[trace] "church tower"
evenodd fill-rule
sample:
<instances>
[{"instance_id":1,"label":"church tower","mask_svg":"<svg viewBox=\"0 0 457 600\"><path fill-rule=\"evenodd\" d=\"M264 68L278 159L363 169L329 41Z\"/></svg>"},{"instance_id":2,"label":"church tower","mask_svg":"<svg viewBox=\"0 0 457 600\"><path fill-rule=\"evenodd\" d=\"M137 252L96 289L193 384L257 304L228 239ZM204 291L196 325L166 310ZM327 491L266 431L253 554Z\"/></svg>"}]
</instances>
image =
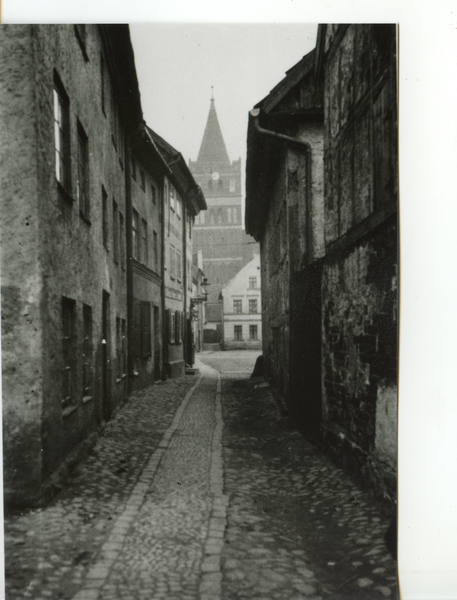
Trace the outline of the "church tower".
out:
<instances>
[{"instance_id":1,"label":"church tower","mask_svg":"<svg viewBox=\"0 0 457 600\"><path fill-rule=\"evenodd\" d=\"M202 188L208 208L196 217L194 228L193 250L202 252L204 274L210 283L209 290L208 314L212 313L210 305L218 302L221 290L244 266L250 262L255 254L259 254L258 244L242 229L241 159L230 161L217 116L214 99L212 97L207 121L197 160L193 161L189 160L189 168L197 184Z\"/></svg>"}]
</instances>

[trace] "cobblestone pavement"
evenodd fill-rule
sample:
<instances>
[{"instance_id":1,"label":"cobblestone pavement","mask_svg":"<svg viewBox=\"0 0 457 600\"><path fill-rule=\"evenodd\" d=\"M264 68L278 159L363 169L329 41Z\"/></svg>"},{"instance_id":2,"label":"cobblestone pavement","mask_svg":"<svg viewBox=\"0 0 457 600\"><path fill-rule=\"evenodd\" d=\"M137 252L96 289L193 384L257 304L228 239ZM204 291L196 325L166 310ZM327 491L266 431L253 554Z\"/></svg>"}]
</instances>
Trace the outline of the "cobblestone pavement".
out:
<instances>
[{"instance_id":1,"label":"cobblestone pavement","mask_svg":"<svg viewBox=\"0 0 457 600\"><path fill-rule=\"evenodd\" d=\"M132 395L109 423L90 457L75 469L61 493L46 507L5 516L6 600L29 598L37 600L103 600L158 599L170 600L301 599L373 599L395 596L395 564L386 552L381 538L387 523L368 493L359 490L339 469L294 431L282 416L268 388L248 381L258 353L250 352L201 353L201 376L169 380Z\"/></svg>"},{"instance_id":2,"label":"cobblestone pavement","mask_svg":"<svg viewBox=\"0 0 457 600\"><path fill-rule=\"evenodd\" d=\"M222 557L223 579L223 598L227 600L256 599L298 600L307 598L366 600L397 597L396 565L384 546L383 535L389 523L370 493L362 490L321 451L310 444L288 423L265 384L248 381L242 371L243 362L249 359L241 353L231 359L228 352L202 355L203 360L222 372L225 494L229 496L228 523Z\"/></svg>"}]
</instances>

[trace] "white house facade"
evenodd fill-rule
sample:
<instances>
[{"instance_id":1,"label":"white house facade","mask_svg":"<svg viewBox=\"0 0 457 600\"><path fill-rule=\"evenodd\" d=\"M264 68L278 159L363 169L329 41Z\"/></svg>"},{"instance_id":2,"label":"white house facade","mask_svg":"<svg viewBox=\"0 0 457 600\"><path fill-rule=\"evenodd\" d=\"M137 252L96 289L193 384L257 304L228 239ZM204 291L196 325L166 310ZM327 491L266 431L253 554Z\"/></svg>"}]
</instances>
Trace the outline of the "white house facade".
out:
<instances>
[{"instance_id":1,"label":"white house facade","mask_svg":"<svg viewBox=\"0 0 457 600\"><path fill-rule=\"evenodd\" d=\"M253 259L235 275L222 290L223 318L223 349L262 349L261 292L260 269L260 255L255 255Z\"/></svg>"}]
</instances>

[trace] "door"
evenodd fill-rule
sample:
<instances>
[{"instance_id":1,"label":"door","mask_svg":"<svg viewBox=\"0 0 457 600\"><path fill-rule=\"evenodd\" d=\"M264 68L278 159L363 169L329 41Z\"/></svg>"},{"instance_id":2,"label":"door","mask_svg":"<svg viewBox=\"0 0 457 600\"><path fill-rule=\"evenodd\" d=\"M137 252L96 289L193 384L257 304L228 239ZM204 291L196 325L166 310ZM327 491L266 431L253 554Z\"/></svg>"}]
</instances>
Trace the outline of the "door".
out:
<instances>
[{"instance_id":1,"label":"door","mask_svg":"<svg viewBox=\"0 0 457 600\"><path fill-rule=\"evenodd\" d=\"M161 363L160 356L161 358L160 343L160 333L159 310L159 306L154 306L153 318L154 338L154 380L157 381L161 379Z\"/></svg>"},{"instance_id":2,"label":"door","mask_svg":"<svg viewBox=\"0 0 457 600\"><path fill-rule=\"evenodd\" d=\"M299 429L312 439L319 440L321 436L322 406L321 371L322 367L321 348L321 274L322 270L320 265L312 265L303 272L295 275L291 282L290 359L290 412Z\"/></svg>"},{"instance_id":3,"label":"door","mask_svg":"<svg viewBox=\"0 0 457 600\"><path fill-rule=\"evenodd\" d=\"M110 356L110 295L105 291L103 291L102 310L102 388L102 409L103 419L106 421L110 419L111 415L111 391L110 387L111 379Z\"/></svg>"}]
</instances>

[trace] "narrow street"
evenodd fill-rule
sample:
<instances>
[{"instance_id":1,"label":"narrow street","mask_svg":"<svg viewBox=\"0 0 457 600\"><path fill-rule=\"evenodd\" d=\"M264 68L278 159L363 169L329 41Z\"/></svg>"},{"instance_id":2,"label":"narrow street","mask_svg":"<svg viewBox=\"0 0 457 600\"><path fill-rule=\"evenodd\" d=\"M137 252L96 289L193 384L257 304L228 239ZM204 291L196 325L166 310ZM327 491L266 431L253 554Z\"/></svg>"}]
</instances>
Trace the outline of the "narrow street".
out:
<instances>
[{"instance_id":1,"label":"narrow street","mask_svg":"<svg viewBox=\"0 0 457 600\"><path fill-rule=\"evenodd\" d=\"M307 599L338 600L396 598L396 565L384 546L383 535L389 523L370 493L360 489L349 477L291 427L265 382L248 380L259 352L251 351L201 353L196 363L198 373L155 385L133 395L109 423L86 462L77 466L54 500L45 508L5 515L6 599L99 600L162 599L166 600Z\"/></svg>"}]
</instances>

